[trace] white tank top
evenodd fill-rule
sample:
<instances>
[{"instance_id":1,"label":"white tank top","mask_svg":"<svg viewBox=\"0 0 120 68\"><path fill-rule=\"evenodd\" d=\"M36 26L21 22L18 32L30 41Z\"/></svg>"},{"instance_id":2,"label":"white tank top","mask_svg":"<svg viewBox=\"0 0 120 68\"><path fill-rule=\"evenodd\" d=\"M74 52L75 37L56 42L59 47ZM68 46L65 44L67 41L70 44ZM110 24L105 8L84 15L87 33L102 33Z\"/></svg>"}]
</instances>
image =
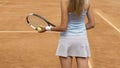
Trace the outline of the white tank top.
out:
<instances>
[{"instance_id":1,"label":"white tank top","mask_svg":"<svg viewBox=\"0 0 120 68\"><path fill-rule=\"evenodd\" d=\"M61 32L60 36L75 36L86 35L87 34L86 30L85 21L85 17L87 12L88 11L84 9L81 16L77 17L79 16L77 16L73 13L69 12L68 21L68 26L66 31L65 32ZM85 2L85 4L89 4L89 1L88 0L84 0Z\"/></svg>"},{"instance_id":2,"label":"white tank top","mask_svg":"<svg viewBox=\"0 0 120 68\"><path fill-rule=\"evenodd\" d=\"M84 9L82 15L78 17L73 13L70 12L68 18L68 26L66 31L65 32L61 32L61 34L59 35L64 36L75 36L86 35L86 31L85 20L84 22L86 14L87 11L85 10Z\"/></svg>"}]
</instances>

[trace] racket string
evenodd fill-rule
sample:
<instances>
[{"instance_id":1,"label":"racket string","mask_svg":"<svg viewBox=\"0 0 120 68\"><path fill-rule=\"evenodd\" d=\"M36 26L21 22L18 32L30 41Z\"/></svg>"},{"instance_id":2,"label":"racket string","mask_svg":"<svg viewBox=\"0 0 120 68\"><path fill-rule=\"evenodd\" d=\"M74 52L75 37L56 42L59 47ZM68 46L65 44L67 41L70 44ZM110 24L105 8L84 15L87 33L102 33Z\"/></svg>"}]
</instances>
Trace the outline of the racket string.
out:
<instances>
[{"instance_id":1,"label":"racket string","mask_svg":"<svg viewBox=\"0 0 120 68\"><path fill-rule=\"evenodd\" d=\"M32 15L30 16L29 17L30 24L36 27L40 27L38 26L44 27L48 25L44 20L38 17Z\"/></svg>"}]
</instances>

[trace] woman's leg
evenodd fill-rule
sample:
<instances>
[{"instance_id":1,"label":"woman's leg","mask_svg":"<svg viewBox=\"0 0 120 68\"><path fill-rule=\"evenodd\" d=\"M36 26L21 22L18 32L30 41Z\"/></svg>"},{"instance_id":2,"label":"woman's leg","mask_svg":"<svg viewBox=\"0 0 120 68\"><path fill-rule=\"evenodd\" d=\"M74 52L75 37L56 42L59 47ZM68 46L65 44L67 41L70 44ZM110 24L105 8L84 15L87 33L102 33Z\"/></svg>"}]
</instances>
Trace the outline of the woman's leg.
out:
<instances>
[{"instance_id":1,"label":"woman's leg","mask_svg":"<svg viewBox=\"0 0 120 68\"><path fill-rule=\"evenodd\" d=\"M75 57L76 59L77 64L77 68L89 68L88 63L88 59L90 58L86 57Z\"/></svg>"},{"instance_id":2,"label":"woman's leg","mask_svg":"<svg viewBox=\"0 0 120 68\"><path fill-rule=\"evenodd\" d=\"M72 57L61 57L60 55L59 59L60 57L61 68L72 68Z\"/></svg>"}]
</instances>

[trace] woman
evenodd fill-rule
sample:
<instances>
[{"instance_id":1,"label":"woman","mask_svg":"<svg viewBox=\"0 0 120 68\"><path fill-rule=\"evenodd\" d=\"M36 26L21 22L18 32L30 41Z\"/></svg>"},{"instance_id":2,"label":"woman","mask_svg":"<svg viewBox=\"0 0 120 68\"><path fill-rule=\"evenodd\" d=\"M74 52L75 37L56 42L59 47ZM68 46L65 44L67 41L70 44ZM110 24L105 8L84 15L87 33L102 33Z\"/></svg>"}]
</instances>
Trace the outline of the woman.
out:
<instances>
[{"instance_id":1,"label":"woman","mask_svg":"<svg viewBox=\"0 0 120 68\"><path fill-rule=\"evenodd\" d=\"M61 24L59 26L53 27L48 26L44 27L41 28L43 29L39 32L52 31L59 31L61 32L59 41L58 46L56 53L57 56L59 56L61 64L61 68L72 68L72 60L74 56L76 59L77 64L77 68L88 68L88 60L90 56L89 44L88 42L86 30L93 28L95 25L94 18L92 10L92 6L90 2L91 1L85 0L61 0ZM87 16L88 21L89 22L85 24L84 19L85 21L85 16Z\"/></svg>"}]
</instances>

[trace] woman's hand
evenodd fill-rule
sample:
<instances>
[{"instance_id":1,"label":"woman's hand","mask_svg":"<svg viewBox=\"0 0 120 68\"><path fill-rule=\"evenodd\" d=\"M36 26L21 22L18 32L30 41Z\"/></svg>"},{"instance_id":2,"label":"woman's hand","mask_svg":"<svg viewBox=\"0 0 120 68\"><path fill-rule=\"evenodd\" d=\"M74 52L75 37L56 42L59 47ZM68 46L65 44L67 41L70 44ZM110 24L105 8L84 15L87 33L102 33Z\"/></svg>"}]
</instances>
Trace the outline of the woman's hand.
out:
<instances>
[{"instance_id":1,"label":"woman's hand","mask_svg":"<svg viewBox=\"0 0 120 68\"><path fill-rule=\"evenodd\" d=\"M90 23L87 23L86 26L87 31L88 30L95 27L94 24Z\"/></svg>"},{"instance_id":2,"label":"woman's hand","mask_svg":"<svg viewBox=\"0 0 120 68\"><path fill-rule=\"evenodd\" d=\"M45 27L41 27L41 30L37 32L41 33L46 32L46 31Z\"/></svg>"}]
</instances>

